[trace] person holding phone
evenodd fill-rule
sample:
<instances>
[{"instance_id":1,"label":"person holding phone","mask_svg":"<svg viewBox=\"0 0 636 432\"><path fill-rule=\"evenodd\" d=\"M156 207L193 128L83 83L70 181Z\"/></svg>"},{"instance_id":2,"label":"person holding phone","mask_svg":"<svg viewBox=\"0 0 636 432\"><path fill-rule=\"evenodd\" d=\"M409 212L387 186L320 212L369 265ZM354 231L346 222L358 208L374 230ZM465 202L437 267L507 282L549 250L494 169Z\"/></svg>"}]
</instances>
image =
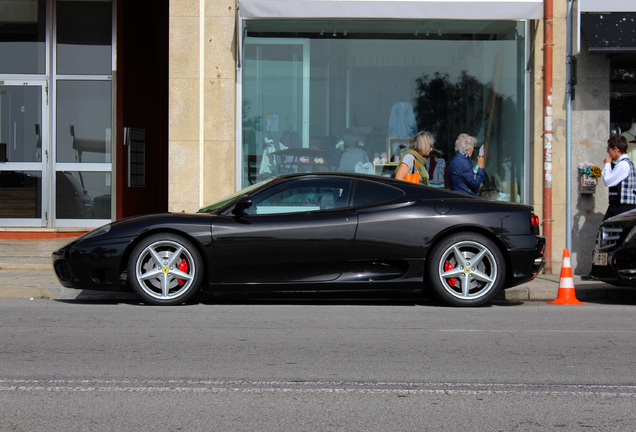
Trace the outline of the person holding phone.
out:
<instances>
[{"instance_id":1,"label":"person holding phone","mask_svg":"<svg viewBox=\"0 0 636 432\"><path fill-rule=\"evenodd\" d=\"M471 160L476 142L476 138L462 132L458 137L455 143L455 149L456 153L449 165L449 178L450 190L475 195L476 195L485 178L483 147L480 149L480 153L477 158L478 169L476 173L473 170Z\"/></svg>"},{"instance_id":2,"label":"person holding phone","mask_svg":"<svg viewBox=\"0 0 636 432\"><path fill-rule=\"evenodd\" d=\"M602 171L602 177L605 186L609 188L608 196L609 200L608 207L602 221L604 221L621 213L636 209L636 169L633 162L628 155L628 143L624 135L613 135L607 142L606 150L608 155L603 159L604 167ZM581 280L593 280L591 270L588 274L581 276Z\"/></svg>"}]
</instances>

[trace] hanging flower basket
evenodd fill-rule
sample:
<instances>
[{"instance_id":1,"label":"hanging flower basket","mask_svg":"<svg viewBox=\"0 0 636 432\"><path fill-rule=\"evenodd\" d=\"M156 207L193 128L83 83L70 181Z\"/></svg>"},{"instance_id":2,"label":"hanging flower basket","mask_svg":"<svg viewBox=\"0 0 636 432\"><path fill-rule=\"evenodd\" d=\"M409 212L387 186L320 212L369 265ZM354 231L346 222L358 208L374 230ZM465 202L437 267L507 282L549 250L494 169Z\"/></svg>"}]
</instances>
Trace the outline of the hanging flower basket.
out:
<instances>
[{"instance_id":1,"label":"hanging flower basket","mask_svg":"<svg viewBox=\"0 0 636 432\"><path fill-rule=\"evenodd\" d=\"M595 193L596 186L598 181L596 177L584 174L580 177L580 194L591 194Z\"/></svg>"},{"instance_id":2,"label":"hanging flower basket","mask_svg":"<svg viewBox=\"0 0 636 432\"><path fill-rule=\"evenodd\" d=\"M601 175L602 171L599 167L595 166L588 162L583 162L579 165L580 181L580 194L591 194L595 193L596 186L598 183L598 179Z\"/></svg>"}]
</instances>

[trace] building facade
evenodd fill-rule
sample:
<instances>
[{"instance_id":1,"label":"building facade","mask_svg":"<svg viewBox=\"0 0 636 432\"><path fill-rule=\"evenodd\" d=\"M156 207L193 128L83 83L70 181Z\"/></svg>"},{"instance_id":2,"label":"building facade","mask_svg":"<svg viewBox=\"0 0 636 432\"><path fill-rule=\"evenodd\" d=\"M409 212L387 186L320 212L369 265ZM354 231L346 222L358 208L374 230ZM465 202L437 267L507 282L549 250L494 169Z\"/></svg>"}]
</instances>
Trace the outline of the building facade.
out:
<instances>
[{"instance_id":1,"label":"building facade","mask_svg":"<svg viewBox=\"0 0 636 432\"><path fill-rule=\"evenodd\" d=\"M167 164L168 60L168 1L151 2L136 0L117 2L113 0L84 1L56 0L0 0L0 228L5 232L53 233L63 231L82 231L128 215L166 209L168 192Z\"/></svg>"},{"instance_id":2,"label":"building facade","mask_svg":"<svg viewBox=\"0 0 636 432\"><path fill-rule=\"evenodd\" d=\"M607 192L601 183L593 193L581 187L580 163L601 165L609 132L624 132L632 128L631 114L625 112L625 102L634 88L632 69L634 50L617 42L611 50L604 39L597 41L605 50L591 47L587 39L595 39L600 28L624 28L623 42L631 37L630 17L636 7L626 0L553 1L552 40L550 107L546 112L544 6L542 1L392 1L308 1L244 0L239 3L232 1L187 1L171 3L171 35L179 51L170 65L171 96L170 161L178 154L189 154L180 170L198 175L170 175L170 210L187 211L275 173L291 170L338 170L343 148L362 147L371 162L393 162L403 143L415 130L430 130L436 137L442 163L452 157L454 138L460 132L472 133L486 149L488 180L481 193L487 198L531 204L552 229L550 236L552 269L558 271L567 241L566 229L571 226L572 260L577 274L588 272L596 231L607 205ZM568 31L575 36L577 73L571 120L567 120L568 90ZM392 167L374 163L373 171L380 175L391 171ZM572 169L566 179L566 162L569 158ZM568 28L568 13L574 15L572 26ZM571 150L566 144L571 133Z\"/></svg>"},{"instance_id":3,"label":"building facade","mask_svg":"<svg viewBox=\"0 0 636 432\"><path fill-rule=\"evenodd\" d=\"M346 170L389 175L409 139L417 130L428 130L436 137L438 153L429 169L434 186L444 187L444 169L454 152L454 141L459 132L474 135L486 154L487 181L479 194L489 199L530 204L550 228L552 270L558 271L571 224L573 268L579 275L588 271L595 234L608 202L605 186L582 188L578 165L587 162L601 167L609 133L636 133L636 115L629 112L636 82L633 18L636 10L629 0L552 0L552 44L546 42L543 0L295 0L130 0L124 1L0 0L0 156L1 230L46 231L83 230L123 216L158 211L190 211L273 175L293 171ZM572 35L576 61L576 84L571 105L568 95L568 33ZM351 161L352 150L367 157ZM620 28L620 37L606 30ZM568 178L566 167L568 159L572 168Z\"/></svg>"},{"instance_id":4,"label":"building facade","mask_svg":"<svg viewBox=\"0 0 636 432\"><path fill-rule=\"evenodd\" d=\"M542 183L535 181L535 167L540 175L543 163L534 159L542 152L542 130L536 131L534 109L542 99L540 43L537 49L543 11L542 1L343 1L309 1L244 0L240 1L189 1L171 3L170 124L170 160L186 154L170 177L170 210L190 211L224 195L278 173L293 171L355 170L355 165L341 166L342 158L352 148L362 149L372 167L358 167L380 175L390 174L406 143L420 129L434 133L439 151L430 175L436 186L444 187L444 168L454 153L454 141L459 133L472 133L486 152L488 178L481 195L491 199L541 205Z\"/></svg>"},{"instance_id":5,"label":"building facade","mask_svg":"<svg viewBox=\"0 0 636 432\"><path fill-rule=\"evenodd\" d=\"M618 133L624 135L628 142L634 139L636 115L633 108L636 96L636 4L628 0L580 0L574 4L574 28L572 53L576 56L576 83L572 105L571 135L572 139L572 198L571 202L573 266L574 274L586 274L590 270L597 229L607 208L608 202L607 188L600 181L594 192L582 190L579 166L588 162L602 168L608 136ZM630 142L628 153L631 159L636 161L636 145Z\"/></svg>"}]
</instances>

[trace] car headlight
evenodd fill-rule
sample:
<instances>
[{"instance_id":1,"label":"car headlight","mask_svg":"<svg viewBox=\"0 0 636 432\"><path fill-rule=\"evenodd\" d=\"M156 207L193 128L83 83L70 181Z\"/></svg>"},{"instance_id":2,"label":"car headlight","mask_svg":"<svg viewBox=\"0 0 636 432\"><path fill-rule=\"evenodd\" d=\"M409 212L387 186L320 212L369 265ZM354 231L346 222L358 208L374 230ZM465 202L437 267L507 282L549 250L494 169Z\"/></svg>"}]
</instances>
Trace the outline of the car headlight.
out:
<instances>
[{"instance_id":1,"label":"car headlight","mask_svg":"<svg viewBox=\"0 0 636 432\"><path fill-rule=\"evenodd\" d=\"M109 232L111 228L111 224L108 224L103 226L89 232L81 236L78 240L80 239L85 240L91 238L108 233Z\"/></svg>"}]
</instances>

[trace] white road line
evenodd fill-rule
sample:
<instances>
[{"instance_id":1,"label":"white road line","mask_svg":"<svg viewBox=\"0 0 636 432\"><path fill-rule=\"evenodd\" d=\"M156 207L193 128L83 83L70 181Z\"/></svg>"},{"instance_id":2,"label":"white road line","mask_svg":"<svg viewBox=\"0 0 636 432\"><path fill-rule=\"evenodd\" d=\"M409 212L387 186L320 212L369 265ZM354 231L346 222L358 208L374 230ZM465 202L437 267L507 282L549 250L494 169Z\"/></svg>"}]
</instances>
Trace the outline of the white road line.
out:
<instances>
[{"instance_id":1,"label":"white road line","mask_svg":"<svg viewBox=\"0 0 636 432\"><path fill-rule=\"evenodd\" d=\"M570 329L572 330L564 329L524 329L520 330L516 329L502 329L498 330L494 329L440 329L436 331L442 332L477 333L539 333L543 334L556 333L564 333L601 334L605 334L610 333L614 334L619 333L631 334L636 333L636 330L614 330L610 329L604 330L592 330Z\"/></svg>"},{"instance_id":2,"label":"white road line","mask_svg":"<svg viewBox=\"0 0 636 432\"><path fill-rule=\"evenodd\" d=\"M245 381L235 380L225 381L179 380L39 380L0 379L0 392L95 393L231 393L254 394L279 393L302 394L347 394L396 395L400 396L415 395L500 395L517 394L533 396L620 397L636 398L636 386L622 385L521 384L455 383L404 383L382 382L378 383L360 382L338 382L304 381L300 382L284 381Z\"/></svg>"}]
</instances>

